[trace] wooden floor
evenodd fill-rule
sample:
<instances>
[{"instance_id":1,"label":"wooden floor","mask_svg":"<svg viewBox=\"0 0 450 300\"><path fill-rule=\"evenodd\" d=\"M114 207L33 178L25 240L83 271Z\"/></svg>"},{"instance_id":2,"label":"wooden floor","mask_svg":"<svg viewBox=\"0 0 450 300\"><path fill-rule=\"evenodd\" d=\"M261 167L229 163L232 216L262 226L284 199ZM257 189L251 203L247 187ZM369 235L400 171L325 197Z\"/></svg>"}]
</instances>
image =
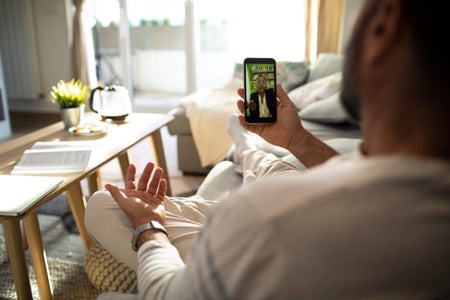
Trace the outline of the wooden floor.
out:
<instances>
[{"instance_id":1,"label":"wooden floor","mask_svg":"<svg viewBox=\"0 0 450 300\"><path fill-rule=\"evenodd\" d=\"M11 139L22 135L27 134L36 130L52 124L61 120L60 114L50 113L41 113L19 112L11 112L10 117L12 133Z\"/></svg>"}]
</instances>

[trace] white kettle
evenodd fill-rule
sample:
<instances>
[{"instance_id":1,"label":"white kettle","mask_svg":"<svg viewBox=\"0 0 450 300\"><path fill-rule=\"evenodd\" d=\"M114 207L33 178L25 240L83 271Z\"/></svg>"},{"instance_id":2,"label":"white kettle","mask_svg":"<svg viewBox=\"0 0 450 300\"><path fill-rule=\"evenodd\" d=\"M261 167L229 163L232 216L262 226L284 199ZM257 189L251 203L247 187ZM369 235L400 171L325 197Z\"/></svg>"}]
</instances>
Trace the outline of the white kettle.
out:
<instances>
[{"instance_id":1,"label":"white kettle","mask_svg":"<svg viewBox=\"0 0 450 300\"><path fill-rule=\"evenodd\" d=\"M103 120L122 121L130 114L132 110L132 106L130 97L127 89L122 86L113 85L111 86L100 86L95 88L91 91L90 100L90 104L91 110L95 112L101 116Z\"/></svg>"}]
</instances>

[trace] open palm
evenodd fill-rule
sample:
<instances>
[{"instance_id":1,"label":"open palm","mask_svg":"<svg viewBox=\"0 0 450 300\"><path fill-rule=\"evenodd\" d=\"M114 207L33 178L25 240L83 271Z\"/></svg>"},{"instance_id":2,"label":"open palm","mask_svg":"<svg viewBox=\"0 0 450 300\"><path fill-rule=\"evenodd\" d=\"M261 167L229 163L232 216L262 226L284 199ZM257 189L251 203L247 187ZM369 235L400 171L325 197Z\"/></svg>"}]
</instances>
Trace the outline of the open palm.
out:
<instances>
[{"instance_id":1,"label":"open palm","mask_svg":"<svg viewBox=\"0 0 450 300\"><path fill-rule=\"evenodd\" d=\"M166 194L167 186L166 180L162 178L163 172L162 168L155 168L154 164L150 162L145 167L141 176L136 185L136 167L132 164L129 166L125 180L125 190L121 191L118 187L110 184L106 184L106 189L110 192L112 196L131 221L135 227L154 219L164 225L166 212L164 205L164 199Z\"/></svg>"}]
</instances>

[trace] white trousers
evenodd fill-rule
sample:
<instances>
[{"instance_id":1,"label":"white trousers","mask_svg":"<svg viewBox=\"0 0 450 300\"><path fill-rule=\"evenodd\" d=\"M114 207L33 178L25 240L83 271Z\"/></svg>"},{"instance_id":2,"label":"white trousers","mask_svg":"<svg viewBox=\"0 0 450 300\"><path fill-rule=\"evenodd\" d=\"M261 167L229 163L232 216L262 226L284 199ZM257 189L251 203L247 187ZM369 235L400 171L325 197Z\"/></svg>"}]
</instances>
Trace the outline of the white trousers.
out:
<instances>
[{"instance_id":1,"label":"white trousers","mask_svg":"<svg viewBox=\"0 0 450 300\"><path fill-rule=\"evenodd\" d=\"M118 260L133 269L137 269L136 253L131 248L131 239L134 232L133 225L117 204L108 191L97 191L87 202L85 221L88 231L93 239L112 254ZM178 250L182 259L186 262L189 256L191 246L202 227L209 210L218 202L204 199L199 196L185 197L170 197L165 197L166 217L165 225L171 242ZM294 166L278 158L272 154L257 150L250 150L243 153L236 170L243 175L243 184L267 176L278 175L284 173L299 172Z\"/></svg>"}]
</instances>

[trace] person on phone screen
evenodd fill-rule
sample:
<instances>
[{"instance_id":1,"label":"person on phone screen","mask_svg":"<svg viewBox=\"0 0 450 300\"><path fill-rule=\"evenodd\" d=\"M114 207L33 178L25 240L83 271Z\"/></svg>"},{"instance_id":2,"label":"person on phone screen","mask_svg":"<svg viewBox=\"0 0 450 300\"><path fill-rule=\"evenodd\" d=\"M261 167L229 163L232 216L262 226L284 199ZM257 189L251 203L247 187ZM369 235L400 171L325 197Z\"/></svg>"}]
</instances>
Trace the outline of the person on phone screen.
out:
<instances>
[{"instance_id":1,"label":"person on phone screen","mask_svg":"<svg viewBox=\"0 0 450 300\"><path fill-rule=\"evenodd\" d=\"M267 89L267 80L265 76L261 74L259 74L255 81L256 92L250 94L249 111L251 120L255 120L259 118L268 118L272 117L275 113L276 107L276 97L274 89L271 88Z\"/></svg>"}]
</instances>

